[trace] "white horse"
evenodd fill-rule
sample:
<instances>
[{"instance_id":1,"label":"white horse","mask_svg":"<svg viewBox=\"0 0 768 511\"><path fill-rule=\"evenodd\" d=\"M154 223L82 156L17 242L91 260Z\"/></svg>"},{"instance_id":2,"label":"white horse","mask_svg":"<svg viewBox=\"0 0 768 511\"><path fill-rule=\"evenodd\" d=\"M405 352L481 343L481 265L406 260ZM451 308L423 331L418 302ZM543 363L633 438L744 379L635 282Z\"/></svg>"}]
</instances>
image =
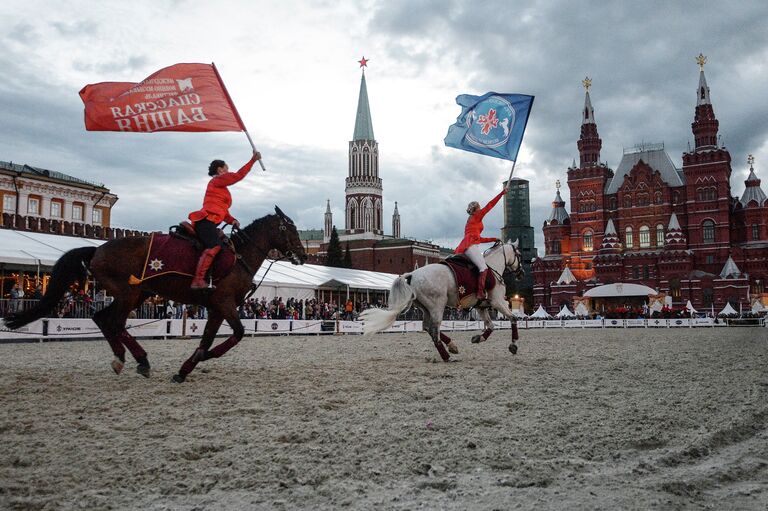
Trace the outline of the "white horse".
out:
<instances>
[{"instance_id":1,"label":"white horse","mask_svg":"<svg viewBox=\"0 0 768 511\"><path fill-rule=\"evenodd\" d=\"M423 327L430 335L443 360L447 362L450 358L449 352L457 355L459 349L451 339L440 331L440 326L446 306L468 309L477 307L485 326L485 331L480 335L475 335L472 339L473 343L486 341L493 329L493 323L490 318L489 307L493 308L514 322L515 318L505 299L505 287L502 276L506 269L519 273L521 269L521 259L517 240L513 243L498 243L484 253L484 258L489 269L496 278L497 284L488 294L488 300L478 304L477 298L473 296L466 297L460 302L455 278L452 270L445 265L437 263L429 264L398 277L392 285L389 297L389 307L385 309L372 308L364 311L360 316L364 323L363 328L365 334L377 333L387 328L393 324L398 315L413 304L424 312ZM514 355L517 351L514 334L509 349Z\"/></svg>"}]
</instances>

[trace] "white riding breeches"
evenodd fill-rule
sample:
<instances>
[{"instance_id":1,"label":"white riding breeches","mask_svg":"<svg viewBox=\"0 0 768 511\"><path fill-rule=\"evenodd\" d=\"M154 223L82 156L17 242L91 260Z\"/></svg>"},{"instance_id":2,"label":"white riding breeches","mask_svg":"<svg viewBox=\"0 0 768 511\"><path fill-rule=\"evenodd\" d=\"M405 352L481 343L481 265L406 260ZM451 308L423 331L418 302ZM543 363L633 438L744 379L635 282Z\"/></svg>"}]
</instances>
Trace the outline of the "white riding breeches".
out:
<instances>
[{"instance_id":1,"label":"white riding breeches","mask_svg":"<svg viewBox=\"0 0 768 511\"><path fill-rule=\"evenodd\" d=\"M475 244L467 248L464 253L477 267L479 271L483 271L487 269L486 263L479 245Z\"/></svg>"}]
</instances>

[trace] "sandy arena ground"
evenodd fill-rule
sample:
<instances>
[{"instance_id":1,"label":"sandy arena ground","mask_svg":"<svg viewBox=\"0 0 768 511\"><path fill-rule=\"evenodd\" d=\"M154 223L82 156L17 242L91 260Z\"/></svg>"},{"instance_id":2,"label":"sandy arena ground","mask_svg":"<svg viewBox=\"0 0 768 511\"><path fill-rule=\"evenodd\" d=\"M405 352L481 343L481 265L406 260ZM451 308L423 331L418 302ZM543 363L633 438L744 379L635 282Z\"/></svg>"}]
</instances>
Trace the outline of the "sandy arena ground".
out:
<instances>
[{"instance_id":1,"label":"sandy arena ground","mask_svg":"<svg viewBox=\"0 0 768 511\"><path fill-rule=\"evenodd\" d=\"M471 332L455 333L461 352L456 363L441 363L426 334L401 335L247 338L226 357L201 364L183 385L171 384L168 379L195 347L197 340L144 341L154 370L151 380L135 374L133 362L120 377L110 370L111 355L105 341L0 345L0 509L479 509L768 509L768 330L756 328L666 330L558 330L522 331L518 356L507 352L509 331L498 332L485 344L470 345Z\"/></svg>"}]
</instances>

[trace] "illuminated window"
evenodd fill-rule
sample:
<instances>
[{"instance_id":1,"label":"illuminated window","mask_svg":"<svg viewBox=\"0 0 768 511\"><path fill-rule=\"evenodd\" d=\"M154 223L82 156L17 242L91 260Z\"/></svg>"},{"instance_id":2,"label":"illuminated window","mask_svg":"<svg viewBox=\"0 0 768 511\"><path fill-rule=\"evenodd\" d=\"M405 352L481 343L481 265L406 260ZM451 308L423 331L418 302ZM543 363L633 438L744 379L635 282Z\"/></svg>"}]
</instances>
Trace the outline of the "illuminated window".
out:
<instances>
[{"instance_id":1,"label":"illuminated window","mask_svg":"<svg viewBox=\"0 0 768 511\"><path fill-rule=\"evenodd\" d=\"M625 233L625 247L628 248L632 248L633 246L633 230L631 226L626 228Z\"/></svg>"},{"instance_id":2,"label":"illuminated window","mask_svg":"<svg viewBox=\"0 0 768 511\"><path fill-rule=\"evenodd\" d=\"M641 248L646 248L650 247L650 230L648 226L641 226L639 232L639 244Z\"/></svg>"},{"instance_id":3,"label":"illuminated window","mask_svg":"<svg viewBox=\"0 0 768 511\"><path fill-rule=\"evenodd\" d=\"M584 251L593 251L593 234L592 230L588 229L583 233L583 240L582 247Z\"/></svg>"}]
</instances>

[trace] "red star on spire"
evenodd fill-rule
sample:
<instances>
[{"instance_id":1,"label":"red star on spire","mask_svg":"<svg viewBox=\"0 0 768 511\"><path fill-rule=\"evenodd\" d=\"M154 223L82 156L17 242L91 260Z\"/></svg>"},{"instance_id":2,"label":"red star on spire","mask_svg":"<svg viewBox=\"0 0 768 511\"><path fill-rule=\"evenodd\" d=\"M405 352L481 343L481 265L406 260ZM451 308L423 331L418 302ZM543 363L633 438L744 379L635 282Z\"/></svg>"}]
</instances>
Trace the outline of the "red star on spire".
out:
<instances>
[{"instance_id":1,"label":"red star on spire","mask_svg":"<svg viewBox=\"0 0 768 511\"><path fill-rule=\"evenodd\" d=\"M370 59L367 59L363 56L362 58L359 62L361 68L367 67L367 64Z\"/></svg>"}]
</instances>

